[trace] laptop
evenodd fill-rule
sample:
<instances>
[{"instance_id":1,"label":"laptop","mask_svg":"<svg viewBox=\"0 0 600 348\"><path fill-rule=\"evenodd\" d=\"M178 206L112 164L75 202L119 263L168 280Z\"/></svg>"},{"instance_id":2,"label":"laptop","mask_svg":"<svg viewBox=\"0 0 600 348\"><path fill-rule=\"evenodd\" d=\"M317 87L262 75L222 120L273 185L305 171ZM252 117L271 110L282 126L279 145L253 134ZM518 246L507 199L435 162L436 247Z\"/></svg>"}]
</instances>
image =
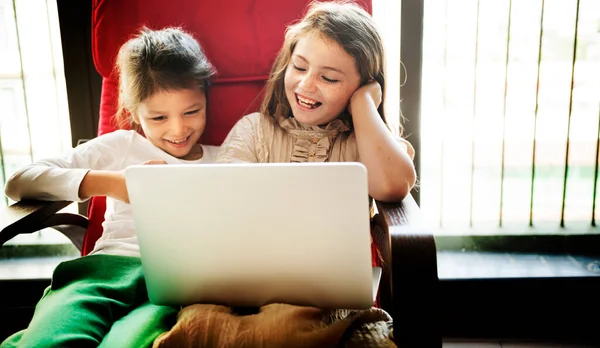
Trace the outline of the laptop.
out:
<instances>
[{"instance_id":1,"label":"laptop","mask_svg":"<svg viewBox=\"0 0 600 348\"><path fill-rule=\"evenodd\" d=\"M139 243L142 265L150 301L158 305L183 305L205 303L250 307L279 303L327 308L361 309L373 306L380 277L380 269L373 269L371 262L369 202L366 166L353 163L323 163L135 165L126 169L126 181Z\"/></svg>"}]
</instances>

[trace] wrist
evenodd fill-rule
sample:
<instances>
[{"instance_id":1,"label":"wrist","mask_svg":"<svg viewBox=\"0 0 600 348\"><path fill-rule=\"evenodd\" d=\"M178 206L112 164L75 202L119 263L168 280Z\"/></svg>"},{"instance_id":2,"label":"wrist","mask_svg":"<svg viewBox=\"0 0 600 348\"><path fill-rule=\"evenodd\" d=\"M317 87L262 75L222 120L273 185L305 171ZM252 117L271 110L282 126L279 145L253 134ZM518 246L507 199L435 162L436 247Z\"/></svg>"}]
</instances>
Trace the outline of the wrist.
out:
<instances>
[{"instance_id":1,"label":"wrist","mask_svg":"<svg viewBox=\"0 0 600 348\"><path fill-rule=\"evenodd\" d=\"M91 170L87 172L80 185L79 194L80 199L86 199L95 196L110 196L114 192L117 185L118 173L110 171L96 170Z\"/></svg>"},{"instance_id":2,"label":"wrist","mask_svg":"<svg viewBox=\"0 0 600 348\"><path fill-rule=\"evenodd\" d=\"M361 114L366 112L370 109L378 110L372 98L367 95L352 95L350 102L350 112L353 118L354 118L356 114Z\"/></svg>"}]
</instances>

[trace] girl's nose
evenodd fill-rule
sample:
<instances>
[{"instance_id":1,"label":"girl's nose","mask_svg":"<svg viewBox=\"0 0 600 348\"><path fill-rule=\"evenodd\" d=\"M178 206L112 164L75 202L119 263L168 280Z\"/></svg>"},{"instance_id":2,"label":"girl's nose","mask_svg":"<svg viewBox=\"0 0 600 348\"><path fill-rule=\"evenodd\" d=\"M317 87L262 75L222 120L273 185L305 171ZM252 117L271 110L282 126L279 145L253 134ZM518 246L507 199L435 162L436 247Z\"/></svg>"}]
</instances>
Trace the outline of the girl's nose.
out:
<instances>
[{"instance_id":1,"label":"girl's nose","mask_svg":"<svg viewBox=\"0 0 600 348\"><path fill-rule=\"evenodd\" d=\"M315 78L313 74L306 73L303 77L299 84L299 88L300 86L303 90L310 91L314 91L316 88Z\"/></svg>"},{"instance_id":2,"label":"girl's nose","mask_svg":"<svg viewBox=\"0 0 600 348\"><path fill-rule=\"evenodd\" d=\"M187 126L186 125L183 117L181 116L171 117L171 122L170 127L173 134L183 134L186 130Z\"/></svg>"}]
</instances>

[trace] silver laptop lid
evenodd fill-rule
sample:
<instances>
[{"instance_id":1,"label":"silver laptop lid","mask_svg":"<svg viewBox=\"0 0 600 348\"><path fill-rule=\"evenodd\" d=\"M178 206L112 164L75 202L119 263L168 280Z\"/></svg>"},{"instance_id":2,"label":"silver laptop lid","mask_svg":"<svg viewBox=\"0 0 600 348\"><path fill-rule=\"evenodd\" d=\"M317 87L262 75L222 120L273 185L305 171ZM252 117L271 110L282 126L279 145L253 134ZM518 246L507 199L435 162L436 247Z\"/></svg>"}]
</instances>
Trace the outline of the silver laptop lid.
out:
<instances>
[{"instance_id":1,"label":"silver laptop lid","mask_svg":"<svg viewBox=\"0 0 600 348\"><path fill-rule=\"evenodd\" d=\"M366 167L359 163L285 163L273 164L139 165L126 169L126 178L150 300L156 304L182 305L200 302L244 306L257 306L277 302L328 308L367 308L373 305L373 275L371 266L369 208Z\"/></svg>"}]
</instances>

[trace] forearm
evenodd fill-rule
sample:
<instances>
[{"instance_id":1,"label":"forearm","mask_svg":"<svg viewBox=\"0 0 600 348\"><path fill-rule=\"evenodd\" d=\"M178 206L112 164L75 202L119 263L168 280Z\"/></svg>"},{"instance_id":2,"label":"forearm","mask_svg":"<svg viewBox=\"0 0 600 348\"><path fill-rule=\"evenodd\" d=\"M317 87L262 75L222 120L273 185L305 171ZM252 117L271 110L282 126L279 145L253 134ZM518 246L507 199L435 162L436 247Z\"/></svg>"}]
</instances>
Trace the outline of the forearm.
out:
<instances>
[{"instance_id":1,"label":"forearm","mask_svg":"<svg viewBox=\"0 0 600 348\"><path fill-rule=\"evenodd\" d=\"M78 193L79 197L84 200L94 196L113 196L119 189L122 180L122 176L119 172L103 170L89 170L81 182Z\"/></svg>"},{"instance_id":2,"label":"forearm","mask_svg":"<svg viewBox=\"0 0 600 348\"><path fill-rule=\"evenodd\" d=\"M414 165L408 153L389 131L380 116L373 101L369 98L353 106L353 120L360 160L367 167L368 173L369 193L375 199L383 201L400 201L409 193L416 181L416 175Z\"/></svg>"},{"instance_id":3,"label":"forearm","mask_svg":"<svg viewBox=\"0 0 600 348\"><path fill-rule=\"evenodd\" d=\"M122 131L117 131L93 139L77 147L58 157L39 160L19 170L9 178L6 184L5 191L6 196L16 201L26 199L82 201L93 195L81 195L80 189L84 179L90 170L96 169L100 170L121 170L123 159L126 154L121 150L129 148L135 133ZM98 186L94 191L102 191Z\"/></svg>"},{"instance_id":4,"label":"forearm","mask_svg":"<svg viewBox=\"0 0 600 348\"><path fill-rule=\"evenodd\" d=\"M5 186L5 195L13 200L18 201L25 199L36 199L53 201L60 200L80 201L78 194L80 184L88 169L76 169L56 167L53 162L41 161L25 167L18 171L10 177Z\"/></svg>"}]
</instances>

